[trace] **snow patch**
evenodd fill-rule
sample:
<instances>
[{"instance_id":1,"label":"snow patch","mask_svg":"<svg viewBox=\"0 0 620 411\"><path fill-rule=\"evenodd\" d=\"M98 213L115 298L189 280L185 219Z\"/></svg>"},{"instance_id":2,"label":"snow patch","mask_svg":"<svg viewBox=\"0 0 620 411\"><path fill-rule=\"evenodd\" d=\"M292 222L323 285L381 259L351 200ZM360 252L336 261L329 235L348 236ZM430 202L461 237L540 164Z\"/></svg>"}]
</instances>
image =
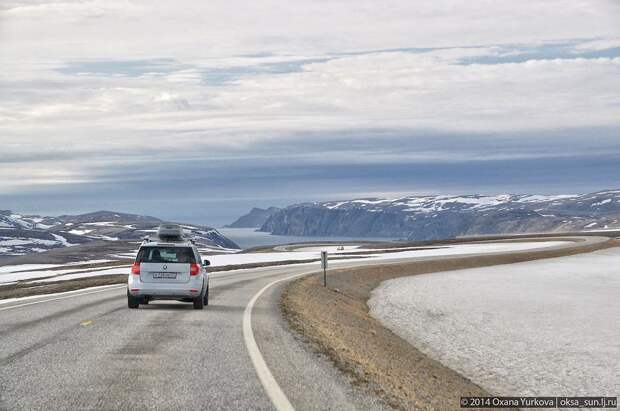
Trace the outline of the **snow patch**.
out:
<instances>
[{"instance_id":1,"label":"snow patch","mask_svg":"<svg viewBox=\"0 0 620 411\"><path fill-rule=\"evenodd\" d=\"M69 247L75 245L77 244L75 244L69 243L65 238L59 235L51 233L53 234L51 235L55 237L54 238L64 246Z\"/></svg>"},{"instance_id":2,"label":"snow patch","mask_svg":"<svg viewBox=\"0 0 620 411\"><path fill-rule=\"evenodd\" d=\"M581 255L499 266L421 275L387 281L374 291L369 302L371 314L389 328L425 353L490 391L502 395L548 395L552 393L569 393L576 396L590 395L595 392L616 397L620 383L620 370L616 365L620 356L620 327L615 326L620 315L620 279L616 269L620 264L620 248Z\"/></svg>"},{"instance_id":3,"label":"snow patch","mask_svg":"<svg viewBox=\"0 0 620 411\"><path fill-rule=\"evenodd\" d=\"M610 203L613 200L611 199L606 199L599 202L594 203L590 206L592 207L595 207Z\"/></svg>"},{"instance_id":4,"label":"snow patch","mask_svg":"<svg viewBox=\"0 0 620 411\"><path fill-rule=\"evenodd\" d=\"M84 229L82 230L74 229L73 229L68 231L70 234L79 235L84 235L89 233L93 231L92 229L88 230Z\"/></svg>"}]
</instances>

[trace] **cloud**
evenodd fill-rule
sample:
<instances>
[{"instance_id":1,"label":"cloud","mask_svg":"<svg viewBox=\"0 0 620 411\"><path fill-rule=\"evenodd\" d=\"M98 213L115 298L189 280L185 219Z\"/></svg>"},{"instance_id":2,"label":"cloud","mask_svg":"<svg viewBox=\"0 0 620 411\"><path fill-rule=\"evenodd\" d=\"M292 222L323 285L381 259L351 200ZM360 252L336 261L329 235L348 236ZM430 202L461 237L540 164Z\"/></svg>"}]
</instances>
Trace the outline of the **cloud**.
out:
<instances>
[{"instance_id":1,"label":"cloud","mask_svg":"<svg viewBox=\"0 0 620 411\"><path fill-rule=\"evenodd\" d=\"M61 61L81 59L85 57L119 59L170 56L184 61L201 62L214 57L268 53L320 53L408 47L424 47L537 42L571 38L605 38L619 34L617 25L620 8L615 1L593 0L576 2L571 0L525 1L494 0L422 1L417 2L399 1L382 4L370 0L306 1L285 4L275 0L257 2L213 0L207 3L184 0L172 2L160 0L91 0L87 1L56 1L52 2L10 1L0 13L3 25L4 50L17 57L32 58L32 47L43 43L54 47L40 47L37 56Z\"/></svg>"},{"instance_id":2,"label":"cloud","mask_svg":"<svg viewBox=\"0 0 620 411\"><path fill-rule=\"evenodd\" d=\"M360 174L365 165L534 160L543 146L557 158L575 158L574 146L557 149L535 141L550 141L560 147L564 130L574 143L576 130L587 144L578 147L593 156L603 156L607 147L600 142L615 138L620 127L620 5L615 1L593 0L505 1L397 1L386 4L363 0L267 2L215 1L79 0L70 1L12 0L0 4L1 61L0 152L0 191L15 193L30 187L111 184L121 185L147 178L154 165L197 160L223 167L237 161L252 167L239 173L273 174L273 164L279 164L292 176L295 164L336 168L358 163ZM535 152L512 147L521 137ZM602 138L597 132L603 129L613 136ZM431 146L426 139L448 142Z\"/></svg>"},{"instance_id":3,"label":"cloud","mask_svg":"<svg viewBox=\"0 0 620 411\"><path fill-rule=\"evenodd\" d=\"M398 196L415 193L459 194L464 193L578 193L613 187L617 182L620 146L612 131L606 144L589 144L581 139L582 131L576 130L570 136L563 132L540 141L537 135L504 136L496 142L470 135L467 142L461 136L423 139L388 137L382 143L369 140L365 142L335 135L309 140L304 144L294 143L250 146L243 150L230 150L226 152L198 152L192 157L177 154L167 159L161 156L133 161L113 157L111 165L99 163L87 182L25 186L7 193L0 189L0 205L22 211L83 212L103 208L145 213L171 219L216 224L229 223L253 206L282 206L301 201L329 200L377 195ZM80 165L88 164L94 160L86 157ZM376 135L377 130L368 130L368 135ZM459 157L451 162L450 152Z\"/></svg>"},{"instance_id":4,"label":"cloud","mask_svg":"<svg viewBox=\"0 0 620 411\"><path fill-rule=\"evenodd\" d=\"M0 106L0 115L6 120L0 129L9 135L13 132L47 133L51 125L56 131L86 129L97 135L116 133L130 135L124 144L143 144L142 132L185 133L181 139L195 139L215 145L225 144L219 136L224 132L229 143L251 139L251 135L261 133L265 135L289 133L298 130L403 127L452 131L481 131L615 125L620 117L620 57L588 59L543 59L514 63L490 64L459 64L464 57L491 55L490 48L454 48L421 53L399 52L381 52L286 64L289 70L264 70L261 64L228 73L229 81L212 83L204 79L214 68L198 66L187 68L179 64L167 64L158 72L153 72L153 64L118 62L118 76L111 75L116 62L83 64L47 74L45 80L41 80L38 73L31 78L0 79L0 83L9 96Z\"/></svg>"},{"instance_id":5,"label":"cloud","mask_svg":"<svg viewBox=\"0 0 620 411\"><path fill-rule=\"evenodd\" d=\"M65 173L64 181L102 178L101 169L114 166L113 156L132 164L122 153L135 153L141 158L163 159L169 152L178 158L196 151L216 154L228 149L248 149L275 141L279 144L298 144L309 137L300 131L336 136L360 130L365 138L390 144L380 133L370 134L369 129L411 130L408 137L414 141L416 135L445 133L450 134L487 133L497 139L507 132L540 132L544 130L607 127L617 127L620 116L620 58L531 60L521 63L489 64L458 64L464 56L490 55L494 50L485 48L426 51L422 53L382 52L340 57L301 65L301 71L267 73L249 68L232 81L215 85L203 81L204 67L185 68L175 63L157 73L151 71L151 64L121 62L119 70L131 73L115 76L100 67L114 67L114 62L90 64L98 69L88 73L51 71L45 81L35 77L18 81L4 80L1 84L10 97L0 104L0 116L5 120L0 127L5 152L17 155L27 150L52 155L60 149L79 157L77 163L58 162L57 167ZM45 184L61 181L45 177L46 167L38 169L36 164L24 164L21 171L27 177L4 186L13 188L40 182ZM361 154L368 161L391 158L396 162L401 154L378 154L380 144ZM471 159L488 154L456 153L446 148L436 155L455 160L463 156ZM335 150L328 156L320 155L333 163L346 161L346 150ZM405 157L412 161L421 158L409 152ZM15 174L2 174L10 182ZM82 155L92 159L82 165ZM310 146L309 155L319 155Z\"/></svg>"},{"instance_id":6,"label":"cloud","mask_svg":"<svg viewBox=\"0 0 620 411\"><path fill-rule=\"evenodd\" d=\"M599 51L613 49L615 50L620 49L620 37L616 38L599 39L588 41L582 42L579 44L575 45L575 52L592 51Z\"/></svg>"}]
</instances>

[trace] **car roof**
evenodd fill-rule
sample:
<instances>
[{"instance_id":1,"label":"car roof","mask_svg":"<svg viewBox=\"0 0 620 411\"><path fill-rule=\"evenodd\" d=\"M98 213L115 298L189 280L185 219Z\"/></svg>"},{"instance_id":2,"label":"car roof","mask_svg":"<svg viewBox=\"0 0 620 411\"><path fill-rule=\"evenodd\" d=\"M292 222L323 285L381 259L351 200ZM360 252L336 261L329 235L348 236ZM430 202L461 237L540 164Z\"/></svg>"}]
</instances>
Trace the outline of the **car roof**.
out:
<instances>
[{"instance_id":1,"label":"car roof","mask_svg":"<svg viewBox=\"0 0 620 411\"><path fill-rule=\"evenodd\" d=\"M154 247L158 246L165 247L186 247L193 248L194 246L195 245L190 242L185 240L183 241L177 241L173 242L165 241L167 242L161 241L152 240L146 241L141 244L140 248L145 247Z\"/></svg>"}]
</instances>

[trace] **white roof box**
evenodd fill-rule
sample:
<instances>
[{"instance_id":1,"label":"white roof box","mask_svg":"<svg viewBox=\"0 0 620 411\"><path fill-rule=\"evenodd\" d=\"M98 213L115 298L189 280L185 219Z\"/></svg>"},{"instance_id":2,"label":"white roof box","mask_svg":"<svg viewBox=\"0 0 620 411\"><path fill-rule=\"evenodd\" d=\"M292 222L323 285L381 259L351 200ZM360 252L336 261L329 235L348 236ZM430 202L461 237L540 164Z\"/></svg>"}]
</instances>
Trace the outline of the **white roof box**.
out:
<instances>
[{"instance_id":1,"label":"white roof box","mask_svg":"<svg viewBox=\"0 0 620 411\"><path fill-rule=\"evenodd\" d=\"M176 224L161 224L158 229L157 235L161 240L170 241L183 241L183 230L180 225Z\"/></svg>"}]
</instances>

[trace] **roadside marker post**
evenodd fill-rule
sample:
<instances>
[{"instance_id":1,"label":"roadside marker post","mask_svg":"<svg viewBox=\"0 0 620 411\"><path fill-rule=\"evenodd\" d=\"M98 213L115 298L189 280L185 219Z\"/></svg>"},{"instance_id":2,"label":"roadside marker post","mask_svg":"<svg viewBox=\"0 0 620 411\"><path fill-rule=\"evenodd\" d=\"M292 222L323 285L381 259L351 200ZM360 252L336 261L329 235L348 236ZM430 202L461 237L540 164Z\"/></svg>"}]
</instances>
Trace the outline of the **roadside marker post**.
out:
<instances>
[{"instance_id":1,"label":"roadside marker post","mask_svg":"<svg viewBox=\"0 0 620 411\"><path fill-rule=\"evenodd\" d=\"M326 272L328 265L328 255L327 251L321 251L321 265L323 269L323 284L325 288L326 286Z\"/></svg>"}]
</instances>

